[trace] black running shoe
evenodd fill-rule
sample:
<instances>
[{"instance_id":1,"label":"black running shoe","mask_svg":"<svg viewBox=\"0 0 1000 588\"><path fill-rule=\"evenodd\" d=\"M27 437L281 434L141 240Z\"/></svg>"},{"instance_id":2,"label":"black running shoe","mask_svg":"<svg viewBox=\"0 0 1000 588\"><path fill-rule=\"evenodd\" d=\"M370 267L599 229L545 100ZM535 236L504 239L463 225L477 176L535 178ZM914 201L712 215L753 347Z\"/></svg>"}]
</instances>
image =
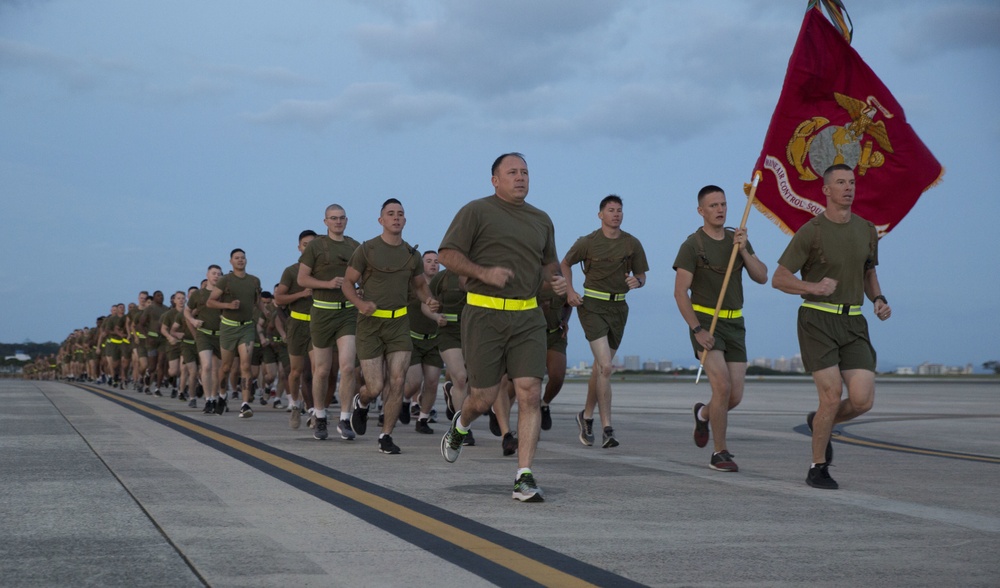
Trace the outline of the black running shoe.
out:
<instances>
[{"instance_id":1,"label":"black running shoe","mask_svg":"<svg viewBox=\"0 0 1000 588\"><path fill-rule=\"evenodd\" d=\"M807 475L806 482L810 487L821 489L839 489L838 483L832 479L828 471L829 463L822 463L811 467Z\"/></svg>"},{"instance_id":2,"label":"black running shoe","mask_svg":"<svg viewBox=\"0 0 1000 588\"><path fill-rule=\"evenodd\" d=\"M503 456L508 456L513 455L517 451L519 443L517 438L509 431L507 434L503 436L502 443L502 452Z\"/></svg>"},{"instance_id":3,"label":"black running shoe","mask_svg":"<svg viewBox=\"0 0 1000 588\"><path fill-rule=\"evenodd\" d=\"M411 419L411 412L410 414L411 403L407 401L403 401L399 412L398 419L400 423L406 425L410 423Z\"/></svg>"},{"instance_id":4,"label":"black running shoe","mask_svg":"<svg viewBox=\"0 0 1000 588\"><path fill-rule=\"evenodd\" d=\"M584 446L589 446L593 445L594 437L592 429L593 425L593 419L585 419L583 409L577 414L577 422L579 429L579 439Z\"/></svg>"},{"instance_id":5,"label":"black running shoe","mask_svg":"<svg viewBox=\"0 0 1000 588\"><path fill-rule=\"evenodd\" d=\"M552 426L552 422L550 410L550 406L540 406L541 416L541 430L550 430Z\"/></svg>"},{"instance_id":6,"label":"black running shoe","mask_svg":"<svg viewBox=\"0 0 1000 588\"><path fill-rule=\"evenodd\" d=\"M391 435L386 434L378 439L378 448L381 453L393 455L402 453L401 452L400 448L394 444Z\"/></svg>"},{"instance_id":7,"label":"black running shoe","mask_svg":"<svg viewBox=\"0 0 1000 588\"><path fill-rule=\"evenodd\" d=\"M502 434L498 418L494 411L492 407L488 411L489 419L489 430L494 436L501 437Z\"/></svg>"},{"instance_id":8,"label":"black running shoe","mask_svg":"<svg viewBox=\"0 0 1000 588\"><path fill-rule=\"evenodd\" d=\"M247 403L243 403L240 409L239 414L239 418L249 418L253 417L253 411L251 406Z\"/></svg>"},{"instance_id":9,"label":"black running shoe","mask_svg":"<svg viewBox=\"0 0 1000 588\"><path fill-rule=\"evenodd\" d=\"M206 401L202 412L205 414L215 414L215 401L211 400Z\"/></svg>"},{"instance_id":10,"label":"black running shoe","mask_svg":"<svg viewBox=\"0 0 1000 588\"><path fill-rule=\"evenodd\" d=\"M352 403L353 411L350 418L351 429L358 435L364 435L367 428L367 424L369 408L360 406L360 398L359 394L355 394Z\"/></svg>"},{"instance_id":11,"label":"black running shoe","mask_svg":"<svg viewBox=\"0 0 1000 588\"><path fill-rule=\"evenodd\" d=\"M471 428L468 433L463 440L462 446L475 446L476 442L472 432Z\"/></svg>"},{"instance_id":12,"label":"black running shoe","mask_svg":"<svg viewBox=\"0 0 1000 588\"><path fill-rule=\"evenodd\" d=\"M415 432L423 434L432 434L434 433L433 429L429 427L428 419L424 418L425 419L418 419L415 426Z\"/></svg>"},{"instance_id":13,"label":"black running shoe","mask_svg":"<svg viewBox=\"0 0 1000 588\"><path fill-rule=\"evenodd\" d=\"M178 390L176 388L172 388L170 398L173 399L177 398L178 394Z\"/></svg>"},{"instance_id":14,"label":"black running shoe","mask_svg":"<svg viewBox=\"0 0 1000 588\"><path fill-rule=\"evenodd\" d=\"M222 415L228 411L227 401L225 396L220 396L214 403L214 410L216 415Z\"/></svg>"},{"instance_id":15,"label":"black running shoe","mask_svg":"<svg viewBox=\"0 0 1000 588\"><path fill-rule=\"evenodd\" d=\"M605 427L603 431L602 448L611 448L618 447L619 443L614 435L614 431L612 427Z\"/></svg>"},{"instance_id":16,"label":"black running shoe","mask_svg":"<svg viewBox=\"0 0 1000 588\"><path fill-rule=\"evenodd\" d=\"M826 464L832 463L833 457L833 453L832 440L828 440L828 441L825 453L825 458ZM813 422L816 412L810 412L807 416L807 425L811 433L813 430ZM832 429L831 431L831 437L832 435Z\"/></svg>"},{"instance_id":17,"label":"black running shoe","mask_svg":"<svg viewBox=\"0 0 1000 588\"><path fill-rule=\"evenodd\" d=\"M523 473L515 482L512 498L524 502L544 502L543 493L535 481L531 473Z\"/></svg>"},{"instance_id":18,"label":"black running shoe","mask_svg":"<svg viewBox=\"0 0 1000 588\"><path fill-rule=\"evenodd\" d=\"M313 435L315 439L320 440L324 440L328 438L327 422L327 418L323 417L324 418L315 418L315 427Z\"/></svg>"}]
</instances>

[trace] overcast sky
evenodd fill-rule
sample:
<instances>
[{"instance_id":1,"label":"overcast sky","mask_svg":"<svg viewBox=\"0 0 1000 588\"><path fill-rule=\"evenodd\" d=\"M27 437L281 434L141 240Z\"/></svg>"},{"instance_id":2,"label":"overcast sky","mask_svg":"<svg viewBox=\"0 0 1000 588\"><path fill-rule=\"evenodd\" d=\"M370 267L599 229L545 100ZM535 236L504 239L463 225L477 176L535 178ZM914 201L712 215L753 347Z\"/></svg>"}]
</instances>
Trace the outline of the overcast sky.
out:
<instances>
[{"instance_id":1,"label":"overcast sky","mask_svg":"<svg viewBox=\"0 0 1000 588\"><path fill-rule=\"evenodd\" d=\"M719 184L729 195L731 225L738 225L746 201L740 187L751 177L806 6L806 0L573 1L169 1L0 1L0 303L0 342L61 340L75 328L90 324L114 302L131 302L140 289L172 291L197 284L210 262L228 268L228 251L246 249L249 269L269 290L296 257L296 234L307 227L321 232L324 206L340 202L349 212L348 234L361 241L377 234L379 205L388 196L402 200L409 220L403 237L423 249L436 248L454 212L468 200L492 193L489 166L499 153L525 152L532 176L529 200L553 216L560 257L577 237L598 228L597 202L611 192L624 197L625 229L641 239L651 263L647 287L630 296L631 318L619 354L694 363L687 333L672 297L674 257L682 240L700 225L695 194L705 184ZM929 191L880 246L879 280L895 312L887 323L870 320L881 369L930 361L954 364L1000 359L1000 312L996 228L1000 206L995 177L1000 159L1000 5L993 1L846 0L855 28L854 46L900 101L913 128L947 169L943 183ZM749 355L775 357L796 354L796 298L745 279ZM771 273L789 237L755 210L748 221L750 240ZM591 359L575 317L570 332L570 362Z\"/></svg>"}]
</instances>

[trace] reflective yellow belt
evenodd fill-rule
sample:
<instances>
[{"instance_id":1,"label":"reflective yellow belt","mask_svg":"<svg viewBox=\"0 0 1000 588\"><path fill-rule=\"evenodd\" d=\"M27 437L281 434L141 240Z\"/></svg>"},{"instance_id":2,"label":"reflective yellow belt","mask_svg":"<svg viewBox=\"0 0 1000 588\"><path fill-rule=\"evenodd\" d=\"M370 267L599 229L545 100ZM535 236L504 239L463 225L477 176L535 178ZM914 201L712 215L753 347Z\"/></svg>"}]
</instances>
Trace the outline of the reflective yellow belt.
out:
<instances>
[{"instance_id":1,"label":"reflective yellow belt","mask_svg":"<svg viewBox=\"0 0 1000 588\"><path fill-rule=\"evenodd\" d=\"M459 320L459 315L454 313L443 313L442 316L449 322L458 322Z\"/></svg>"},{"instance_id":2,"label":"reflective yellow belt","mask_svg":"<svg viewBox=\"0 0 1000 588\"><path fill-rule=\"evenodd\" d=\"M111 337L110 342L116 344L121 344L123 341L120 339L112 338Z\"/></svg>"},{"instance_id":3,"label":"reflective yellow belt","mask_svg":"<svg viewBox=\"0 0 1000 588\"><path fill-rule=\"evenodd\" d=\"M379 309L375 310L371 316L378 318L398 318L407 315L407 307L402 307L394 310L384 309Z\"/></svg>"},{"instance_id":4,"label":"reflective yellow belt","mask_svg":"<svg viewBox=\"0 0 1000 588\"><path fill-rule=\"evenodd\" d=\"M532 298L524 300L518 299L509 299L487 296L469 292L467 295L467 303L474 306L498 310L519 311L537 308L537 302L536 298Z\"/></svg>"},{"instance_id":5,"label":"reflective yellow belt","mask_svg":"<svg viewBox=\"0 0 1000 588\"><path fill-rule=\"evenodd\" d=\"M416 332L411 330L410 333L411 338L419 340L427 340L436 338L439 334L424 334Z\"/></svg>"},{"instance_id":6,"label":"reflective yellow belt","mask_svg":"<svg viewBox=\"0 0 1000 588\"><path fill-rule=\"evenodd\" d=\"M555 328L547 330L547 333L552 334L559 332L563 329L562 328L561 326Z\"/></svg>"},{"instance_id":7,"label":"reflective yellow belt","mask_svg":"<svg viewBox=\"0 0 1000 588\"><path fill-rule=\"evenodd\" d=\"M234 327L240 327L254 324L252 320L243 322L237 321L222 317L220 322L224 325Z\"/></svg>"},{"instance_id":8,"label":"reflective yellow belt","mask_svg":"<svg viewBox=\"0 0 1000 588\"><path fill-rule=\"evenodd\" d=\"M198 328L197 330L202 333L211 336L217 336L221 333L219 331L215 331L204 328Z\"/></svg>"},{"instance_id":9,"label":"reflective yellow belt","mask_svg":"<svg viewBox=\"0 0 1000 588\"><path fill-rule=\"evenodd\" d=\"M742 309L729 310L721 309L718 314L719 318L728 319L738 318L742 317ZM714 316L716 312L714 308L705 307L700 305L692 304L693 310L706 314Z\"/></svg>"},{"instance_id":10,"label":"reflective yellow belt","mask_svg":"<svg viewBox=\"0 0 1000 588\"><path fill-rule=\"evenodd\" d=\"M137 332L136 334L139 339L145 339L146 337L146 335Z\"/></svg>"},{"instance_id":11,"label":"reflective yellow belt","mask_svg":"<svg viewBox=\"0 0 1000 588\"><path fill-rule=\"evenodd\" d=\"M593 290L584 287L584 297L607 301L612 301L616 302L620 301L624 301L626 297L626 293L610 293Z\"/></svg>"},{"instance_id":12,"label":"reflective yellow belt","mask_svg":"<svg viewBox=\"0 0 1000 588\"><path fill-rule=\"evenodd\" d=\"M280 343L284 342L284 339L280 336L272 336L272 338L271 338L273 342Z\"/></svg>"},{"instance_id":13,"label":"reflective yellow belt","mask_svg":"<svg viewBox=\"0 0 1000 588\"><path fill-rule=\"evenodd\" d=\"M314 300L312 305L316 308L327 310L340 310L348 308L352 308L354 305L349 302L328 302L324 301Z\"/></svg>"},{"instance_id":14,"label":"reflective yellow belt","mask_svg":"<svg viewBox=\"0 0 1000 588\"><path fill-rule=\"evenodd\" d=\"M195 345L196 342L194 340L186 339L182 339L182 343L190 345Z\"/></svg>"},{"instance_id":15,"label":"reflective yellow belt","mask_svg":"<svg viewBox=\"0 0 1000 588\"><path fill-rule=\"evenodd\" d=\"M861 305L836 304L821 302L804 301L801 306L833 314L838 314L855 316L863 314Z\"/></svg>"},{"instance_id":16,"label":"reflective yellow belt","mask_svg":"<svg viewBox=\"0 0 1000 588\"><path fill-rule=\"evenodd\" d=\"M147 336L157 338L160 336L159 334L155 332L149 331L148 333L147 331Z\"/></svg>"},{"instance_id":17,"label":"reflective yellow belt","mask_svg":"<svg viewBox=\"0 0 1000 588\"><path fill-rule=\"evenodd\" d=\"M308 322L311 320L311 316L308 314L302 313L295 311L291 311L290 314L291 318L302 321Z\"/></svg>"}]
</instances>

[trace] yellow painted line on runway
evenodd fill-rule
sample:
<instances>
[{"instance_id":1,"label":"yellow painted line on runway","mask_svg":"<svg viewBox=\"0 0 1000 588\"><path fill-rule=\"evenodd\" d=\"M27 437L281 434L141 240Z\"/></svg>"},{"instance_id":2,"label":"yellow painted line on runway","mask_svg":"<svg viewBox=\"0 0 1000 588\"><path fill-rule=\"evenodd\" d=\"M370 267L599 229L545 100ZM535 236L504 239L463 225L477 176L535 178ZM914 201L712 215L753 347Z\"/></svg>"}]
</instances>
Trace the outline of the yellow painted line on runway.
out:
<instances>
[{"instance_id":1,"label":"yellow painted line on runway","mask_svg":"<svg viewBox=\"0 0 1000 588\"><path fill-rule=\"evenodd\" d=\"M399 505L345 483L340 482L287 460L177 417L170 413L152 409L148 406L119 395L88 386L87 390L94 392L185 428L285 471L385 514L395 519L424 531L478 555L529 579L547 586L585 587L595 585L465 531Z\"/></svg>"},{"instance_id":2,"label":"yellow painted line on runway","mask_svg":"<svg viewBox=\"0 0 1000 588\"><path fill-rule=\"evenodd\" d=\"M989 456L983 456L936 450L913 447L852 437L841 434L832 438L838 442L862 446L930 456L941 457L988 463L1000 463L1000 458Z\"/></svg>"}]
</instances>

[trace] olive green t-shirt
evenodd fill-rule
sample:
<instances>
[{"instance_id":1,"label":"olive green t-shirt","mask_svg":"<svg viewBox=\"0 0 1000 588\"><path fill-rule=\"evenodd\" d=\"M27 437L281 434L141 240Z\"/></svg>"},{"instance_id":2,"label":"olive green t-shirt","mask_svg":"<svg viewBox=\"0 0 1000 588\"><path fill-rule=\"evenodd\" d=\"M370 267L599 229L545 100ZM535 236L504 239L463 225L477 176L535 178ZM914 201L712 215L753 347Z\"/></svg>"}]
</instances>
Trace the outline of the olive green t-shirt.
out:
<instances>
[{"instance_id":1,"label":"olive green t-shirt","mask_svg":"<svg viewBox=\"0 0 1000 588\"><path fill-rule=\"evenodd\" d=\"M609 293L626 293L629 289L624 279L629 275L646 273L649 269L645 253L639 240L623 230L617 239L610 239L599 229L578 239L566 255L566 261L571 265L582 262L585 276L583 286L592 290Z\"/></svg>"},{"instance_id":2,"label":"olive green t-shirt","mask_svg":"<svg viewBox=\"0 0 1000 588\"><path fill-rule=\"evenodd\" d=\"M288 267L283 272L279 284L286 286L286 293L290 295L301 293L304 289L298 284L297 279L300 263L296 263ZM288 310L308 315L311 311L312 301L312 297L298 298L288 305Z\"/></svg>"},{"instance_id":3,"label":"olive green t-shirt","mask_svg":"<svg viewBox=\"0 0 1000 588\"><path fill-rule=\"evenodd\" d=\"M138 321L142 311L135 307L128 312L125 316L127 320L126 324L131 326L134 333L138 328ZM127 333L131 337L132 333Z\"/></svg>"},{"instance_id":4,"label":"olive green t-shirt","mask_svg":"<svg viewBox=\"0 0 1000 588\"><path fill-rule=\"evenodd\" d=\"M299 258L299 262L309 267L314 278L325 281L344 276L353 254L360 244L352 238L345 235L343 241L332 240L327 234L315 238L309 243ZM326 289L314 288L313 293L313 298L320 301L331 302L345 302L346 298L343 293L342 289Z\"/></svg>"},{"instance_id":5,"label":"olive green t-shirt","mask_svg":"<svg viewBox=\"0 0 1000 588\"><path fill-rule=\"evenodd\" d=\"M378 308L390 310L406 307L409 299L409 283L412 278L423 274L423 264L419 253L404 241L399 245L390 245L378 236L365 242L356 249L350 260L350 266L361 274L360 285L364 291L364 299L375 303Z\"/></svg>"},{"instance_id":6,"label":"olive green t-shirt","mask_svg":"<svg viewBox=\"0 0 1000 588\"><path fill-rule=\"evenodd\" d=\"M429 286L432 295L440 301L441 305L440 312L444 314L453 314L460 315L466 303L466 291L460 286L460 276L456 273L445 269L438 272L431 280Z\"/></svg>"},{"instance_id":7,"label":"olive green t-shirt","mask_svg":"<svg viewBox=\"0 0 1000 588\"><path fill-rule=\"evenodd\" d=\"M201 288L191 296L188 301L188 307L197 319L202 321L202 329L217 331L220 329L220 325L221 309L209 308L206 303L211 294L211 290L205 288Z\"/></svg>"},{"instance_id":8,"label":"olive green t-shirt","mask_svg":"<svg viewBox=\"0 0 1000 588\"><path fill-rule=\"evenodd\" d=\"M692 304L715 309L734 246L734 232L726 229L723 240L716 240L705 233L703 228L699 228L696 232L690 235L680 247L673 265L674 270L683 269L693 274L690 290ZM738 254L735 259L731 275L723 301L722 309L729 310L743 309L744 300L742 280L744 265L742 256ZM752 245L747 240L746 249L749 254L754 254Z\"/></svg>"},{"instance_id":9,"label":"olive green t-shirt","mask_svg":"<svg viewBox=\"0 0 1000 588\"><path fill-rule=\"evenodd\" d=\"M169 334L172 328L172 326L176 319L177 311L175 308L171 307L161 316L160 322L162 326L166 326L166 330ZM162 333L158 333L162 336Z\"/></svg>"},{"instance_id":10,"label":"olive green t-shirt","mask_svg":"<svg viewBox=\"0 0 1000 588\"><path fill-rule=\"evenodd\" d=\"M422 300L419 299L417 293L411 289L409 296L407 316L409 316L410 330L414 332L426 335L433 335L437 333L439 328L437 322L426 316L422 311Z\"/></svg>"},{"instance_id":11,"label":"olive green t-shirt","mask_svg":"<svg viewBox=\"0 0 1000 588\"><path fill-rule=\"evenodd\" d=\"M495 195L471 201L459 210L445 234L439 249L456 250L478 265L488 267L503 267L513 270L513 275L504 287L492 286L470 276L467 282L467 291L483 295L513 299L528 299L537 296L542 280L541 267L558 262L552 221L546 213L526 202L518 205L507 202Z\"/></svg>"},{"instance_id":12,"label":"olive green t-shirt","mask_svg":"<svg viewBox=\"0 0 1000 588\"><path fill-rule=\"evenodd\" d=\"M793 273L801 272L801 280L816 283L827 277L839 281L835 290L830 296L802 295L805 300L841 304L861 305L864 301L864 273L878 265L877 248L877 231L872 223L854 214L847 223L835 223L822 214L800 227L779 259L778 263Z\"/></svg>"},{"instance_id":13,"label":"olive green t-shirt","mask_svg":"<svg viewBox=\"0 0 1000 588\"><path fill-rule=\"evenodd\" d=\"M234 321L245 322L254 320L254 311L261 291L259 279L255 275L245 274L242 278L231 272L221 277L215 287L223 292L219 302L230 302L238 299L241 305L237 310L227 309L222 309L222 317Z\"/></svg>"},{"instance_id":14,"label":"olive green t-shirt","mask_svg":"<svg viewBox=\"0 0 1000 588\"><path fill-rule=\"evenodd\" d=\"M152 302L144 309L140 320L140 324L145 323L143 334L147 334L150 332L156 333L157 336L160 336L160 321L163 314L167 310L167 306Z\"/></svg>"}]
</instances>

